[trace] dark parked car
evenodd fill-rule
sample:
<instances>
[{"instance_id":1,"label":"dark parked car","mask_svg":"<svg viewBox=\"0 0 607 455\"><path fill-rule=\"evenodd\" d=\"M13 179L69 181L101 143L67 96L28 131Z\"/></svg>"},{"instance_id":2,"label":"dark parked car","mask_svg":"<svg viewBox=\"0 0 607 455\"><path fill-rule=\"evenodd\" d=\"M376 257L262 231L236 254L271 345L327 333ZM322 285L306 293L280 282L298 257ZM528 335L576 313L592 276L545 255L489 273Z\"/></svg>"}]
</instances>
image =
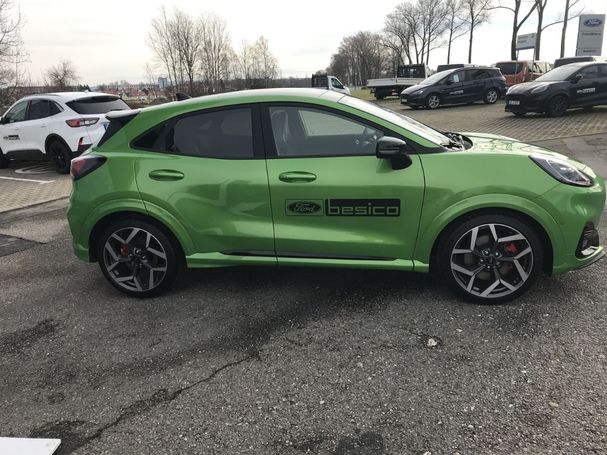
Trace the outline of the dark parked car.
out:
<instances>
[{"instance_id":1,"label":"dark parked car","mask_svg":"<svg viewBox=\"0 0 607 455\"><path fill-rule=\"evenodd\" d=\"M477 101L483 101L488 104L493 104L506 93L505 79L498 68L488 67L476 67L472 68L462 68L449 70L437 73L427 78L421 83L403 90L401 94L401 103L414 108L425 106L430 109L435 109L444 104L450 104L469 103Z\"/></svg>"},{"instance_id":2,"label":"dark parked car","mask_svg":"<svg viewBox=\"0 0 607 455\"><path fill-rule=\"evenodd\" d=\"M576 56L572 57L567 57L556 59L554 63L554 68L569 64L571 63L586 62L605 61L605 59L601 57L589 56Z\"/></svg>"},{"instance_id":3,"label":"dark parked car","mask_svg":"<svg viewBox=\"0 0 607 455\"><path fill-rule=\"evenodd\" d=\"M505 110L520 116L530 112L547 113L551 116L563 116L569 108L578 107L589 107L603 104L607 104L607 62L602 63L594 62L582 62L565 65L556 68L532 82L517 85L510 88L507 93Z\"/></svg>"},{"instance_id":4,"label":"dark parked car","mask_svg":"<svg viewBox=\"0 0 607 455\"><path fill-rule=\"evenodd\" d=\"M437 68L436 72L440 72L445 71L451 69L461 68L468 67L473 67L477 66L473 64L460 63L457 63L453 64L446 64L438 65Z\"/></svg>"}]
</instances>

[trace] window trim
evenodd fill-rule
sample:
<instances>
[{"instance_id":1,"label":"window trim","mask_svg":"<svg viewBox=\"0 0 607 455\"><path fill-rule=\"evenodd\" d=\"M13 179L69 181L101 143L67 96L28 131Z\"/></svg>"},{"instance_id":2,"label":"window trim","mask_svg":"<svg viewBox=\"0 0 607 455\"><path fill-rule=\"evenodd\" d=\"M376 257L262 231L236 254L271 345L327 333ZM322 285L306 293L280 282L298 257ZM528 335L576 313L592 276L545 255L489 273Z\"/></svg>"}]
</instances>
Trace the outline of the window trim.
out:
<instances>
[{"instance_id":1,"label":"window trim","mask_svg":"<svg viewBox=\"0 0 607 455\"><path fill-rule=\"evenodd\" d=\"M375 156L375 152L363 154L344 154L316 155L280 156L277 152L272 127L270 115L270 107L296 107L314 109L323 111L353 120L383 132L385 136L393 137L404 140L407 144L408 148L408 153L413 154L424 153L420 150L424 150L420 145L388 128L384 127L373 122L350 113L341 110L318 104L302 102L278 102L267 102L261 103L261 114L264 146L267 159L290 159L315 158L356 157Z\"/></svg>"},{"instance_id":2,"label":"window trim","mask_svg":"<svg viewBox=\"0 0 607 455\"><path fill-rule=\"evenodd\" d=\"M246 160L265 159L263 140L261 129L260 109L258 103L242 103L244 104L204 108L180 114L166 119L145 130L144 132L138 135L129 142L129 148L133 150L142 151L149 153L207 159L232 160ZM251 109L251 121L253 153L253 157L226 157L208 156L188 154L178 154L167 150L161 151L148 149L134 145L138 140L162 125L166 124L162 137L166 136L167 132L181 119L202 114L226 111L238 109Z\"/></svg>"}]
</instances>

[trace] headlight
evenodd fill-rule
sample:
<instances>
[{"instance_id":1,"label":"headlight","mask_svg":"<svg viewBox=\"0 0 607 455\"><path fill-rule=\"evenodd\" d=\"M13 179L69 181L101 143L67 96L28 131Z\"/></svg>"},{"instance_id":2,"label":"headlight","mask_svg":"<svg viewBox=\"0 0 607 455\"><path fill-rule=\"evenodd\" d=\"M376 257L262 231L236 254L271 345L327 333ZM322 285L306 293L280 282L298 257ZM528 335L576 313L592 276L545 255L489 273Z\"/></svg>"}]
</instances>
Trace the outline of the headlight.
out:
<instances>
[{"instance_id":1,"label":"headlight","mask_svg":"<svg viewBox=\"0 0 607 455\"><path fill-rule=\"evenodd\" d=\"M545 171L557 180L563 183L576 186L588 187L593 185L592 179L572 165L565 161L557 158L543 155L531 155L530 158Z\"/></svg>"},{"instance_id":2,"label":"headlight","mask_svg":"<svg viewBox=\"0 0 607 455\"><path fill-rule=\"evenodd\" d=\"M544 85L540 85L532 89L530 93L532 94L536 94L541 93L547 90L548 89L548 85L546 84L542 84Z\"/></svg>"},{"instance_id":3,"label":"headlight","mask_svg":"<svg viewBox=\"0 0 607 455\"><path fill-rule=\"evenodd\" d=\"M426 89L420 89L422 90L417 90L411 93L410 96L412 96L421 95L424 91Z\"/></svg>"},{"instance_id":4,"label":"headlight","mask_svg":"<svg viewBox=\"0 0 607 455\"><path fill-rule=\"evenodd\" d=\"M506 95L510 94L513 89L514 86L512 86L508 88L506 94Z\"/></svg>"}]
</instances>

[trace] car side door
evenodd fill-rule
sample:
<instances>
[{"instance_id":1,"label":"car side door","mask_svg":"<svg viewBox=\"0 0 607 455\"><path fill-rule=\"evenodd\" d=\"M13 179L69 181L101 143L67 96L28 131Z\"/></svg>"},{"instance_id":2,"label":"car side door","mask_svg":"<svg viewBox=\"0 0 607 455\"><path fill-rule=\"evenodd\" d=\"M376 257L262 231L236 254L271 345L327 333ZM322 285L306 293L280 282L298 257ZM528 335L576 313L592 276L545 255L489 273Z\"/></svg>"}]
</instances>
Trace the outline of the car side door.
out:
<instances>
[{"instance_id":1,"label":"car side door","mask_svg":"<svg viewBox=\"0 0 607 455\"><path fill-rule=\"evenodd\" d=\"M598 104L600 104L600 81L598 65L591 65L583 68L573 75L573 80L570 89L571 106L588 106Z\"/></svg>"},{"instance_id":2,"label":"car side door","mask_svg":"<svg viewBox=\"0 0 607 455\"><path fill-rule=\"evenodd\" d=\"M598 64L599 72L599 93L598 97L597 104L607 104L607 64Z\"/></svg>"},{"instance_id":3,"label":"car side door","mask_svg":"<svg viewBox=\"0 0 607 455\"><path fill-rule=\"evenodd\" d=\"M21 133L21 126L25 120L27 115L27 110L29 102L27 99L19 102L9 109L2 118L2 124L0 130L0 146L4 154L10 157L23 150L27 150L27 144L23 139Z\"/></svg>"},{"instance_id":4,"label":"car side door","mask_svg":"<svg viewBox=\"0 0 607 455\"><path fill-rule=\"evenodd\" d=\"M423 169L418 155L411 155L412 164L404 169L394 170L388 160L376 158L376 146L380 137L395 134L355 115L324 106L294 103L265 104L263 112L268 175L272 205L277 259L279 264L300 263L307 260L311 263L345 261L349 264L370 265L369 261L393 261L401 267L411 267L424 191Z\"/></svg>"},{"instance_id":5,"label":"car side door","mask_svg":"<svg viewBox=\"0 0 607 455\"><path fill-rule=\"evenodd\" d=\"M467 91L470 89L465 86L465 81L466 79L464 70L460 70L452 73L447 77L442 91L441 100L444 104L454 104L464 102L467 100Z\"/></svg>"},{"instance_id":6,"label":"car side door","mask_svg":"<svg viewBox=\"0 0 607 455\"><path fill-rule=\"evenodd\" d=\"M167 120L134 140L130 145L137 157L134 161L136 180L140 195L149 213L179 224L192 240L192 251L186 251L190 265L195 265L196 261L226 263L232 258L237 263L245 263L252 252L263 252L266 261L274 263L274 241L267 173L257 106L252 104L200 110L177 116Z\"/></svg>"},{"instance_id":7,"label":"car side door","mask_svg":"<svg viewBox=\"0 0 607 455\"><path fill-rule=\"evenodd\" d=\"M485 83L489 80L490 75L488 71L484 69L471 69L466 71L466 76L467 80L466 84L467 90L466 97L466 101L476 101L483 100L487 88Z\"/></svg>"},{"instance_id":8,"label":"car side door","mask_svg":"<svg viewBox=\"0 0 607 455\"><path fill-rule=\"evenodd\" d=\"M29 105L26 118L20 125L20 135L23 141L27 146L28 150L44 152L45 142L49 132L48 118L51 113L51 101L43 99L31 99Z\"/></svg>"}]
</instances>

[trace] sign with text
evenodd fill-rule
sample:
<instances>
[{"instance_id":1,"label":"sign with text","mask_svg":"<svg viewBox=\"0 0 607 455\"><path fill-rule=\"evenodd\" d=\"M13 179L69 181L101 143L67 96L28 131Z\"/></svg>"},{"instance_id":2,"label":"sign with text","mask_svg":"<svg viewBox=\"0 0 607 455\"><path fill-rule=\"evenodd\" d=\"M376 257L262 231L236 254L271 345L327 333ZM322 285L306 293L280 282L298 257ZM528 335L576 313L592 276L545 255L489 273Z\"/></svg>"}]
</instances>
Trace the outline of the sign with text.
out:
<instances>
[{"instance_id":1,"label":"sign with text","mask_svg":"<svg viewBox=\"0 0 607 455\"><path fill-rule=\"evenodd\" d=\"M582 14L579 18L579 25L576 52L576 56L600 56L602 52L602 48L606 14Z\"/></svg>"},{"instance_id":2,"label":"sign with text","mask_svg":"<svg viewBox=\"0 0 607 455\"><path fill-rule=\"evenodd\" d=\"M528 34L517 35L516 47L516 51L517 50L535 49L536 45L536 33L532 33Z\"/></svg>"}]
</instances>

